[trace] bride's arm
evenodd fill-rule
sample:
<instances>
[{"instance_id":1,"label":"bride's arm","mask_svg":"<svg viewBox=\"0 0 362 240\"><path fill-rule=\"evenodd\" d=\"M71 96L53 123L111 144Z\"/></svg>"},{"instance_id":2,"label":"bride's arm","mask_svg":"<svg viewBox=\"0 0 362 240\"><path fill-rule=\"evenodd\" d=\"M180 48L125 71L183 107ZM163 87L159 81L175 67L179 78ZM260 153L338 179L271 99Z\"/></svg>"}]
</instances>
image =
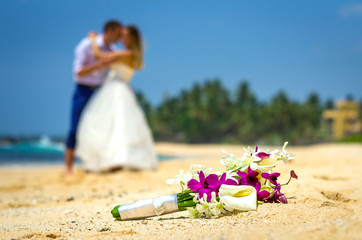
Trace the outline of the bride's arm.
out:
<instances>
[{"instance_id":1,"label":"bride's arm","mask_svg":"<svg viewBox=\"0 0 362 240\"><path fill-rule=\"evenodd\" d=\"M92 33L90 33L89 36L91 40L91 43L93 51L94 57L98 59L102 59L107 58L105 59L111 58L119 60L125 59L131 57L132 55L131 51L127 50L121 50L110 52L101 52L96 42L96 38L95 40L96 34Z\"/></svg>"}]
</instances>

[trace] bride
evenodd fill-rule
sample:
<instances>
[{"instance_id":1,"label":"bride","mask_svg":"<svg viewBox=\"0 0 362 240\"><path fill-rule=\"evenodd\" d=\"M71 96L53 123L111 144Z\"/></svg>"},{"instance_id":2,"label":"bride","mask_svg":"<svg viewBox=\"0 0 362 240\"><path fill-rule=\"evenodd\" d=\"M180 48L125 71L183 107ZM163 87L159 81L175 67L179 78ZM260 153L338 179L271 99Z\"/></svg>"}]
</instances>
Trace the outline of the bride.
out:
<instances>
[{"instance_id":1,"label":"bride","mask_svg":"<svg viewBox=\"0 0 362 240\"><path fill-rule=\"evenodd\" d=\"M142 53L141 37L139 32L135 26L123 27L122 40L126 50L110 52L101 52L95 41L96 33L90 33L89 36L92 42L93 53L96 58L102 58L117 57L117 62L111 65L109 73L103 85L95 94L86 107L81 117L80 124L78 129L76 154L81 160L84 168L90 171L101 172L119 168L140 169L156 169L158 164L154 147L152 135L142 111L138 104L134 93L128 84L133 76L134 72L141 69L143 64Z\"/></svg>"}]
</instances>

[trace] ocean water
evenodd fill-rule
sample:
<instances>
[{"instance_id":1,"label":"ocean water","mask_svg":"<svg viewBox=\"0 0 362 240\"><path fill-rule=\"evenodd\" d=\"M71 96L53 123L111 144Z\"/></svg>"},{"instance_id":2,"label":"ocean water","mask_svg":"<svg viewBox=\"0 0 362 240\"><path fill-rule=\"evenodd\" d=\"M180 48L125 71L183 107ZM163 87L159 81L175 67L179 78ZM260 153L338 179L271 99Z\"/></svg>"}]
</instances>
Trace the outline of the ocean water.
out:
<instances>
[{"instance_id":1,"label":"ocean water","mask_svg":"<svg viewBox=\"0 0 362 240\"><path fill-rule=\"evenodd\" d=\"M6 144L0 145L0 166L27 166L50 165L57 165L64 164L63 155L64 157L64 150L65 148L63 143L52 142L48 137L44 137L38 141L34 142L27 142L15 144ZM170 156L158 155L158 159L161 161L169 160L175 157ZM75 165L80 163L79 159L75 159Z\"/></svg>"}]
</instances>

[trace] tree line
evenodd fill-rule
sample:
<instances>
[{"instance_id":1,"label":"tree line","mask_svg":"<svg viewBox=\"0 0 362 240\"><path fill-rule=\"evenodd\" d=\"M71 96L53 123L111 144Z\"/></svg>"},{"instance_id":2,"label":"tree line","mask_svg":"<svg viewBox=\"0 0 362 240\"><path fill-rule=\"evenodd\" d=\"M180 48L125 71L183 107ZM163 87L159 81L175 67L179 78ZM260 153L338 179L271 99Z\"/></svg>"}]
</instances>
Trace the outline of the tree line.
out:
<instances>
[{"instance_id":1,"label":"tree line","mask_svg":"<svg viewBox=\"0 0 362 240\"><path fill-rule=\"evenodd\" d=\"M285 92L281 91L272 97L270 101L266 102L259 101L256 96L251 90L247 81L241 81L233 93L224 87L218 78L200 83L196 83L189 89L181 91L178 95L166 97L158 106L152 106L141 92L137 92L137 99L143 109L156 141L170 141L192 143L219 143L268 144L281 144L285 141L295 144L309 144L328 140L328 134L322 122L321 116L324 109L333 107L333 100L322 103L317 93L311 93L304 102L292 101Z\"/></svg>"}]
</instances>

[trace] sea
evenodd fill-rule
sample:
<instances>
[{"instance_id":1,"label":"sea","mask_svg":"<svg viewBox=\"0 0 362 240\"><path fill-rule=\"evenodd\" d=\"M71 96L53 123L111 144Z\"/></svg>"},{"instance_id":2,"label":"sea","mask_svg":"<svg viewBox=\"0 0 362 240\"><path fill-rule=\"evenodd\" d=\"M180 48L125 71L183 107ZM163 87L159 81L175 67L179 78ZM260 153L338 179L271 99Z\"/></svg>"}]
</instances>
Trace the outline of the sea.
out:
<instances>
[{"instance_id":1,"label":"sea","mask_svg":"<svg viewBox=\"0 0 362 240\"><path fill-rule=\"evenodd\" d=\"M56 142L52 140L46 136L42 136L39 140L30 142L19 142L14 144L8 143L0 145L0 167L10 167L33 166L38 166L59 165L64 164L64 154L65 146L63 142ZM158 155L159 161L163 161L168 160L176 158L172 156ZM76 157L75 164L80 164L80 160Z\"/></svg>"}]
</instances>

